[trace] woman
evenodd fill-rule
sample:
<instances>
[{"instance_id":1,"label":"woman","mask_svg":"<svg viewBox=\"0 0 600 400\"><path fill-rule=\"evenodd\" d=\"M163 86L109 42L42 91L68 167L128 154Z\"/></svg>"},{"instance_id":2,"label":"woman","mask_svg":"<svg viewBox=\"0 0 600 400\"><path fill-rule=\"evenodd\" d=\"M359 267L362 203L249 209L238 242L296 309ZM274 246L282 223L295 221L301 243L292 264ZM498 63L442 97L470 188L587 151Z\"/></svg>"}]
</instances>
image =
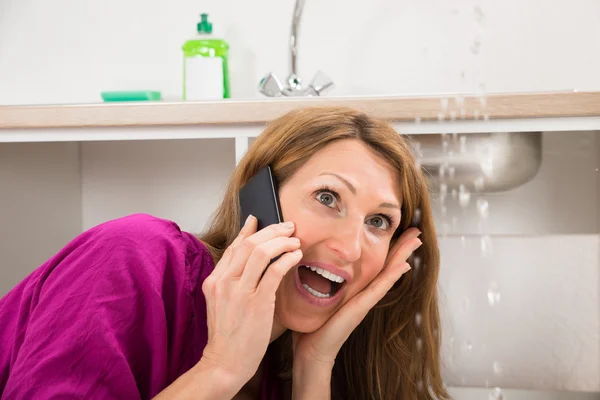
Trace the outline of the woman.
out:
<instances>
[{"instance_id":1,"label":"woman","mask_svg":"<svg viewBox=\"0 0 600 400\"><path fill-rule=\"evenodd\" d=\"M257 139L234 172L224 199L206 232L197 238L180 230L174 223L146 215L135 215L111 221L84 232L21 283L0 302L0 391L2 399L38 398L275 399L283 398L390 399L418 399L449 398L441 382L439 361L440 333L436 291L439 257L426 184L411 155L408 143L387 124L348 108L311 108L294 111L272 122ZM238 190L265 165L271 165L277 181L284 223L256 231L257 221L252 216L239 228ZM280 255L279 260L267 267L270 260ZM406 262L412 256L414 269Z\"/></svg>"}]
</instances>

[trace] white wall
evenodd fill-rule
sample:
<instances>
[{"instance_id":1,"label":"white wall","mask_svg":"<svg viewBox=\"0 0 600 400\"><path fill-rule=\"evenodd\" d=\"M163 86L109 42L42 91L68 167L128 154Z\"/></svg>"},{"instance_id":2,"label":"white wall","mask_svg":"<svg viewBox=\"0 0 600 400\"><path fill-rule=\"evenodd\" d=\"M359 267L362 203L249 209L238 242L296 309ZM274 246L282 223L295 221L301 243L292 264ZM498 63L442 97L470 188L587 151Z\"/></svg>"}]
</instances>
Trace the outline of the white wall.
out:
<instances>
[{"instance_id":1,"label":"white wall","mask_svg":"<svg viewBox=\"0 0 600 400\"><path fill-rule=\"evenodd\" d=\"M0 297L6 293L36 267L56 252L60 244L65 244L81 231L81 181L78 145L74 143L0 143Z\"/></svg>"},{"instance_id":2,"label":"white wall","mask_svg":"<svg viewBox=\"0 0 600 400\"><path fill-rule=\"evenodd\" d=\"M490 217L486 225L494 250L488 258L481 257L474 198L466 212L450 203L446 221L456 216L456 225L441 242L443 263L440 286L443 293L446 377L449 385L493 385L534 388L600 391L599 307L600 225L600 139L598 133L566 133L544 135L544 160L539 175L531 182L506 194L489 196ZM403 94L460 91L600 90L600 2L595 0L557 1L541 6L531 0L429 0L377 0L370 3L335 0L307 1L300 39L299 72L308 79L316 69L322 69L337 82L337 95ZM30 104L98 101L101 90L160 89L167 99L179 99L181 83L181 45L193 30L199 12L211 12L216 27L231 43L232 94L238 98L257 97L256 83L268 70L287 75L289 21L294 1L169 2L57 0L53 2L4 0L0 5L0 104ZM229 140L112 143L76 143L0 145L0 296L79 231L105 220L133 212L148 212L177 221L186 230L199 231L217 203L233 163L234 144ZM502 300L490 307L486 292L492 282L497 283ZM462 351L468 341L473 350Z\"/></svg>"},{"instance_id":3,"label":"white wall","mask_svg":"<svg viewBox=\"0 0 600 400\"><path fill-rule=\"evenodd\" d=\"M104 221L137 212L144 212L170 219L179 222L182 229L194 232L200 232L224 195L226 184L235 166L234 139L203 140L147 141L82 143L82 215L83 229L87 229Z\"/></svg>"},{"instance_id":4,"label":"white wall","mask_svg":"<svg viewBox=\"0 0 600 400\"><path fill-rule=\"evenodd\" d=\"M330 75L338 85L334 93L340 95L406 94L457 91L514 91L575 89L600 90L600 3L596 0L557 0L541 5L535 0L374 0L370 2L335 0L306 1L299 40L299 72L307 81L318 68ZM285 76L288 72L288 39L293 0L172 1L110 0L101 1L83 0L28 1L4 0L0 5L0 104L83 102L96 102L102 90L154 89L162 91L167 99L181 98L181 45L193 33L199 12L209 12L213 17L216 33L224 35L231 45L232 93L234 97L256 97L258 80L270 70Z\"/></svg>"}]
</instances>

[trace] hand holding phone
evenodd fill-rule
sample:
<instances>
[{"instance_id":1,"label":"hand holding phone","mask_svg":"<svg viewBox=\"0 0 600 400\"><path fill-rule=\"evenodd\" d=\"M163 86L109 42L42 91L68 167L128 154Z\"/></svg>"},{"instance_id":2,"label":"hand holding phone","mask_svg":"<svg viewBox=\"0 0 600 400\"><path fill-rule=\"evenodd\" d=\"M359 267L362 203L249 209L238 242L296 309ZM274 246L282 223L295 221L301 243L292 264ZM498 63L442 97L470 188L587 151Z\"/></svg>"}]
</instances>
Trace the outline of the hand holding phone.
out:
<instances>
[{"instance_id":1,"label":"hand holding phone","mask_svg":"<svg viewBox=\"0 0 600 400\"><path fill-rule=\"evenodd\" d=\"M249 215L253 215L258 221L257 232L271 225L283 222L278 193L278 186L272 171L271 167L267 165L259 170L240 190L239 196L241 211L241 216L240 227L244 224ZM281 254L271 260L269 265L278 260Z\"/></svg>"}]
</instances>

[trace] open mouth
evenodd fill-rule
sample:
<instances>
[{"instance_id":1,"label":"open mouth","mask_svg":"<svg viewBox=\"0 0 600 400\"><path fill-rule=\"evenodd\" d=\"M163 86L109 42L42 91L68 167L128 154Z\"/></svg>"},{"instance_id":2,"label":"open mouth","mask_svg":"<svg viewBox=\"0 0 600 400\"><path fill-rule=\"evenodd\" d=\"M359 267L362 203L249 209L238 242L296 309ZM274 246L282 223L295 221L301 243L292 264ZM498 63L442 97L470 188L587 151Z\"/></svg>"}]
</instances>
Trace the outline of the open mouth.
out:
<instances>
[{"instance_id":1,"label":"open mouth","mask_svg":"<svg viewBox=\"0 0 600 400\"><path fill-rule=\"evenodd\" d=\"M302 285L309 293L315 297L324 299L332 297L336 294L345 283L345 279L341 277L323 269L317 267L306 265L299 265L298 270L299 278Z\"/></svg>"}]
</instances>

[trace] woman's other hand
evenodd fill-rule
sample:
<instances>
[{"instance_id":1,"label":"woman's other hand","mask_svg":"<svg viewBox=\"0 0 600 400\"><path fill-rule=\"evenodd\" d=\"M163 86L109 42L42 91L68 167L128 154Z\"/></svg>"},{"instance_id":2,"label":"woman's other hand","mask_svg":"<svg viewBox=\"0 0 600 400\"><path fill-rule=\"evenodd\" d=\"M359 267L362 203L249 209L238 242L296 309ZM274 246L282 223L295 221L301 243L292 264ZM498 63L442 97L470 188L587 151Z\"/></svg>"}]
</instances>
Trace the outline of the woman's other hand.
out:
<instances>
[{"instance_id":1,"label":"woman's other hand","mask_svg":"<svg viewBox=\"0 0 600 400\"><path fill-rule=\"evenodd\" d=\"M410 269L407 259L422 243L418 237L420 233L417 228L408 228L390 250L384 266L381 271L370 284L338 310L323 326L314 332L308 333L293 333L294 357L294 370L302 370L319 369L323 371L332 369L337 355L343 344L368 313L386 294L400 277Z\"/></svg>"}]
</instances>

